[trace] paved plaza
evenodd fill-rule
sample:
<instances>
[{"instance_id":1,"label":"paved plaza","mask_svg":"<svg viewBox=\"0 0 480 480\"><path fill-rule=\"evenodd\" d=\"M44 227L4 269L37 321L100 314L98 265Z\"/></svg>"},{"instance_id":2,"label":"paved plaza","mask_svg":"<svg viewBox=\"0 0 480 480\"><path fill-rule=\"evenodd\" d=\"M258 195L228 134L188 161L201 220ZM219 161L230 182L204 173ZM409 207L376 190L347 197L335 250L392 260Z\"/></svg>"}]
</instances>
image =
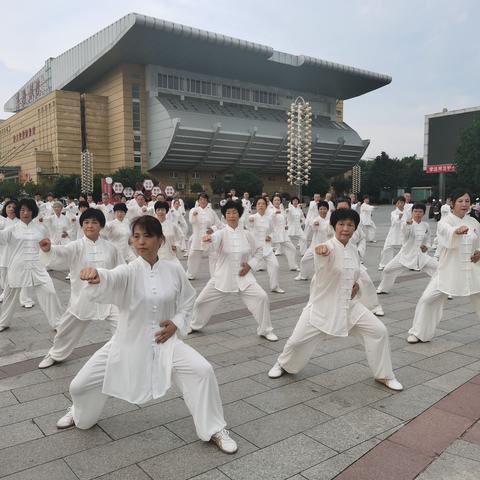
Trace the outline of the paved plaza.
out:
<instances>
[{"instance_id":1,"label":"paved plaza","mask_svg":"<svg viewBox=\"0 0 480 480\"><path fill-rule=\"evenodd\" d=\"M408 479L435 480L480 478L480 383L480 324L468 300L457 298L448 302L443 321L432 343L410 345L404 340L411 324L416 303L428 281L423 273L410 272L398 281L396 291L380 297L385 313L383 320L389 331L395 374L406 390L395 394L373 380L362 347L352 338L324 338L308 366L301 373L272 380L266 375L292 330L307 299L310 282L293 281L297 273L288 271L285 258L280 256L281 286L287 294L270 294L273 326L281 340L273 344L257 336L255 322L239 299L233 295L225 302L202 333L189 336L187 342L205 356L214 367L220 387L228 427L239 445L239 452L230 456L222 453L213 445L197 440L192 420L178 391L172 389L162 399L139 406L110 398L98 424L87 432L76 429L57 430L55 424L70 404L68 389L70 381L91 354L110 337L102 322L90 326L75 353L68 361L45 370L37 370L37 364L52 344L53 334L38 306L30 310L20 309L11 328L0 335L0 478L11 480L71 480L75 479L158 480L249 480ZM391 207L379 207L375 212L378 244L368 244L366 264L375 284L379 282L378 259L387 231ZM63 304L67 302L70 287L62 272L51 272ZM192 282L199 292L207 280L207 263L205 259L203 277ZM266 271L256 274L262 287L269 291ZM437 224L429 221L434 232Z\"/></svg>"}]
</instances>

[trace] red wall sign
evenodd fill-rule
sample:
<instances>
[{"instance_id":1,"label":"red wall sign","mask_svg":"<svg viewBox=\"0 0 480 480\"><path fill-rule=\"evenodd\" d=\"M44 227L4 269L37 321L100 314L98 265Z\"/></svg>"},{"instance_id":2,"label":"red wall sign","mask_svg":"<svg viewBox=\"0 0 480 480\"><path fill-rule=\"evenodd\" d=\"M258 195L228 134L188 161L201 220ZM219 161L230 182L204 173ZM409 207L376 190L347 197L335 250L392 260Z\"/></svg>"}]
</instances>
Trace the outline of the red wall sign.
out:
<instances>
[{"instance_id":1,"label":"red wall sign","mask_svg":"<svg viewBox=\"0 0 480 480\"><path fill-rule=\"evenodd\" d=\"M455 164L443 164L441 165L431 165L427 166L426 171L426 173L444 173L455 172L456 168Z\"/></svg>"}]
</instances>

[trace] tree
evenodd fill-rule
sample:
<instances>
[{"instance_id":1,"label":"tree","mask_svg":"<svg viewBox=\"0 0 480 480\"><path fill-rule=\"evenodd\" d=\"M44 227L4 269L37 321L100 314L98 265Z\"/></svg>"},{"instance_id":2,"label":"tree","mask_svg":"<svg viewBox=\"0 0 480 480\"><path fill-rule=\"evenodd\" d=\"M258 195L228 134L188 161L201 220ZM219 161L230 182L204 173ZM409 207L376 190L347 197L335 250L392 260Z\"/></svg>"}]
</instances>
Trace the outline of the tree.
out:
<instances>
[{"instance_id":1,"label":"tree","mask_svg":"<svg viewBox=\"0 0 480 480\"><path fill-rule=\"evenodd\" d=\"M395 158L390 158L386 152L382 152L371 162L360 162L366 168L362 168L361 189L362 193L366 193L376 199L393 197L397 188L401 185L400 177L401 167L400 161Z\"/></svg>"},{"instance_id":2,"label":"tree","mask_svg":"<svg viewBox=\"0 0 480 480\"><path fill-rule=\"evenodd\" d=\"M77 197L81 192L80 177L79 175L61 175L56 177L52 186L52 193L57 197L61 197L67 194Z\"/></svg>"},{"instance_id":3,"label":"tree","mask_svg":"<svg viewBox=\"0 0 480 480\"><path fill-rule=\"evenodd\" d=\"M226 192L228 188L227 183L224 178L225 177L218 176L217 178L213 179L210 183L210 185L214 194L221 194Z\"/></svg>"},{"instance_id":4,"label":"tree","mask_svg":"<svg viewBox=\"0 0 480 480\"><path fill-rule=\"evenodd\" d=\"M328 181L322 172L318 169L312 169L311 172L309 184L302 187L302 193L310 197L313 197L314 193L319 193L323 196L329 189L330 185Z\"/></svg>"},{"instance_id":5,"label":"tree","mask_svg":"<svg viewBox=\"0 0 480 480\"><path fill-rule=\"evenodd\" d=\"M150 179L157 183L159 181L153 176L136 168L131 168L123 167L116 170L112 175L103 175L103 177L107 176L111 176L115 182L120 182L125 187L130 187L136 189L136 184L142 184L145 179Z\"/></svg>"},{"instance_id":6,"label":"tree","mask_svg":"<svg viewBox=\"0 0 480 480\"><path fill-rule=\"evenodd\" d=\"M352 181L351 177L346 177L343 175L338 175L332 179L331 183L337 197L343 196L344 194L349 192L351 188L352 182Z\"/></svg>"},{"instance_id":7,"label":"tree","mask_svg":"<svg viewBox=\"0 0 480 480\"><path fill-rule=\"evenodd\" d=\"M201 184L197 183L193 183L190 188L191 192L194 193L198 193L203 192L203 188Z\"/></svg>"},{"instance_id":8,"label":"tree","mask_svg":"<svg viewBox=\"0 0 480 480\"><path fill-rule=\"evenodd\" d=\"M238 170L233 173L233 177L229 183L231 187L236 189L238 195L243 195L244 192L248 192L252 196L256 196L261 194L263 189L263 182L260 176L259 176L253 172L246 170Z\"/></svg>"},{"instance_id":9,"label":"tree","mask_svg":"<svg viewBox=\"0 0 480 480\"><path fill-rule=\"evenodd\" d=\"M400 161L400 185L404 188L409 189L413 187L420 187L431 186L434 181L431 174L426 174L423 169L423 159L417 157L415 155L403 157Z\"/></svg>"},{"instance_id":10,"label":"tree","mask_svg":"<svg viewBox=\"0 0 480 480\"><path fill-rule=\"evenodd\" d=\"M457 178L460 184L474 191L478 191L480 183L480 121L476 120L473 124L462 132L460 144L456 152L455 161L457 169Z\"/></svg>"}]
</instances>

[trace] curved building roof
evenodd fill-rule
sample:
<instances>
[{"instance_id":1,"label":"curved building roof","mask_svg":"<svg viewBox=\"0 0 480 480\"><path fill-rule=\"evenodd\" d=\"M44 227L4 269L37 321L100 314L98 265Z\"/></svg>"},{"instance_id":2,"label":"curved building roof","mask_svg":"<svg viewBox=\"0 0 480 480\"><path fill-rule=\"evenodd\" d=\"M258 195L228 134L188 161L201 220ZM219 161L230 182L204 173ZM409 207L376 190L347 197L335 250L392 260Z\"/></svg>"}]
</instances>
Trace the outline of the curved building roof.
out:
<instances>
[{"instance_id":1,"label":"curved building roof","mask_svg":"<svg viewBox=\"0 0 480 480\"><path fill-rule=\"evenodd\" d=\"M297 56L275 50L271 47L135 13L130 13L57 57L46 60L44 67L5 104L5 111L19 111L51 91L61 89L82 91L113 67L122 63L151 64L192 71L271 86L323 95L338 99L346 99L355 97L389 84L392 80L389 76L302 55Z\"/></svg>"}]
</instances>

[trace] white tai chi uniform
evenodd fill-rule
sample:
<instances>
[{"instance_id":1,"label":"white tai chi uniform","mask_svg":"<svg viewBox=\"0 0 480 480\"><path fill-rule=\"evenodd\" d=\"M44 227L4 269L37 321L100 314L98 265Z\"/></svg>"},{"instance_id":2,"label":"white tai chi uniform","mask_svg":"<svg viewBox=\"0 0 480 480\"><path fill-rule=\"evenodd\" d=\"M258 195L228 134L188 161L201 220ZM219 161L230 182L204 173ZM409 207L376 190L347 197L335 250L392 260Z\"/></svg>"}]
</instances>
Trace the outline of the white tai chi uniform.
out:
<instances>
[{"instance_id":1,"label":"white tai chi uniform","mask_svg":"<svg viewBox=\"0 0 480 480\"><path fill-rule=\"evenodd\" d=\"M125 217L123 221L116 219L106 223L105 227L101 231L101 236L105 238L109 241L116 247L123 257L123 258L127 263L136 259L136 255L129 244L131 233L130 225L128 219ZM114 268L112 267L104 267L107 268Z\"/></svg>"},{"instance_id":2,"label":"white tai chi uniform","mask_svg":"<svg viewBox=\"0 0 480 480\"><path fill-rule=\"evenodd\" d=\"M261 264L266 264L266 267L269 278L270 289L272 290L279 287L279 264L273 252L272 243L273 242L265 240L268 235L271 239L273 229L271 215L266 212L262 215L258 212L255 214L250 216L248 224L249 229L254 235L257 242L262 248L262 254L263 256Z\"/></svg>"},{"instance_id":3,"label":"white tai chi uniform","mask_svg":"<svg viewBox=\"0 0 480 480\"><path fill-rule=\"evenodd\" d=\"M296 242L299 247L300 245L300 241L304 236L303 226L305 222L305 217L303 211L299 205L295 208L291 203L285 212L287 216L288 235L292 242L292 244Z\"/></svg>"},{"instance_id":4,"label":"white tai chi uniform","mask_svg":"<svg viewBox=\"0 0 480 480\"><path fill-rule=\"evenodd\" d=\"M213 209L208 205L204 208L199 206L190 210L189 214L189 218L192 228L192 235L190 249L187 264L187 276L191 279L195 278L199 273L203 251L201 239L206 233L209 228L215 231L216 229L220 229L224 226ZM209 264L210 276L212 276L215 268L215 254L213 253L209 255Z\"/></svg>"},{"instance_id":5,"label":"white tai chi uniform","mask_svg":"<svg viewBox=\"0 0 480 480\"><path fill-rule=\"evenodd\" d=\"M70 218L65 215L61 214L57 216L54 212L54 214L43 218L42 222L47 229L48 233L48 237L50 238L52 244L57 245L66 245L71 241L74 234L74 225Z\"/></svg>"},{"instance_id":6,"label":"white tai chi uniform","mask_svg":"<svg viewBox=\"0 0 480 480\"><path fill-rule=\"evenodd\" d=\"M263 255L261 246L257 244L252 233L243 229L240 225L235 229L227 225L225 228L212 234L212 241L204 244L206 249L214 249L217 253L217 259L214 274L199 295L194 305L191 326L192 330L199 330L207 324L219 305L229 293L238 293L255 319L258 326L257 335L265 335L272 332L268 295L258 284L252 272L256 270ZM244 276L239 275L242 263L247 263L252 269Z\"/></svg>"},{"instance_id":7,"label":"white tai chi uniform","mask_svg":"<svg viewBox=\"0 0 480 480\"><path fill-rule=\"evenodd\" d=\"M109 323L110 329L113 335L118 321L118 308L111 305L95 303L90 300L85 292L88 284L80 279L80 270L87 267L98 268L113 268L124 263L123 257L117 248L105 239L100 238L95 242L84 237L64 246L52 246L49 252L40 251L40 259L46 266L56 270L63 270L70 269L71 275L71 292L69 302L66 310L60 319L59 325L51 348L47 354L56 361L63 361L72 353L88 325L93 321L105 321Z\"/></svg>"},{"instance_id":8,"label":"white tai chi uniform","mask_svg":"<svg viewBox=\"0 0 480 480\"><path fill-rule=\"evenodd\" d=\"M310 201L305 221L305 225L304 236L300 241L300 255L304 255L311 241L313 233L309 227L312 220L318 216L318 204L315 200Z\"/></svg>"},{"instance_id":9,"label":"white tai chi uniform","mask_svg":"<svg viewBox=\"0 0 480 480\"><path fill-rule=\"evenodd\" d=\"M480 224L473 218L468 215L460 218L454 214L450 214L440 220L437 226L437 232L440 250L440 254L437 271L433 276L417 304L413 324L408 333L415 335L420 341L428 341L432 339L443 314L444 305L449 295L454 296L469 297L472 304L480 318L480 262L472 263L471 257L475 251L480 249L479 235L480 231ZM462 225L469 228L468 233L464 235L455 235L455 230Z\"/></svg>"},{"instance_id":10,"label":"white tai chi uniform","mask_svg":"<svg viewBox=\"0 0 480 480\"><path fill-rule=\"evenodd\" d=\"M114 220L115 214L114 216L113 204L107 203L109 204L100 203L98 204L97 204L95 208L99 209L104 214L106 222L108 222Z\"/></svg>"},{"instance_id":11,"label":"white tai chi uniform","mask_svg":"<svg viewBox=\"0 0 480 480\"><path fill-rule=\"evenodd\" d=\"M162 397L170 387L172 380L182 392L184 400L193 418L197 433L202 440L207 441L226 426L217 381L211 365L197 352L179 338L186 333L196 292L188 281L182 268L175 263L167 260L159 260L152 266L139 256L135 261L111 270L99 269L100 283L96 285L88 285L87 292L93 302L108 301L119 307L120 315L118 327L112 339L93 355L76 376L70 386L74 412L74 422L78 428L85 429L92 427L98 420L109 395L138 405ZM162 328L158 325L165 320L171 320L177 327L177 332L164 343L156 344L154 334Z\"/></svg>"},{"instance_id":12,"label":"white tai chi uniform","mask_svg":"<svg viewBox=\"0 0 480 480\"><path fill-rule=\"evenodd\" d=\"M372 242L375 241L375 237L376 227L375 223L373 222L372 215L374 208L371 204L362 203L360 210L360 217L361 227L362 227L368 242Z\"/></svg>"},{"instance_id":13,"label":"white tai chi uniform","mask_svg":"<svg viewBox=\"0 0 480 480\"><path fill-rule=\"evenodd\" d=\"M309 226L313 233L311 242L309 247L303 256L300 263L300 270L299 279L308 279L314 274L314 249L316 245L323 244L333 236L334 232L328 220L323 218L318 215L317 218L313 218Z\"/></svg>"},{"instance_id":14,"label":"white tai chi uniform","mask_svg":"<svg viewBox=\"0 0 480 480\"><path fill-rule=\"evenodd\" d=\"M36 294L38 302L49 323L54 329L57 325L61 314L61 306L54 287L53 282L39 258L39 242L48 236L45 227L33 220L29 224L19 221L14 226L0 232L0 246L7 249L8 261L3 303L0 318L0 327L6 327L10 325L21 289L25 287L32 287Z\"/></svg>"},{"instance_id":15,"label":"white tai chi uniform","mask_svg":"<svg viewBox=\"0 0 480 480\"><path fill-rule=\"evenodd\" d=\"M175 249L178 244L181 240L182 232L179 226L175 223L167 216L166 220L164 222L160 222L162 227L162 232L165 238L165 240L162 244L158 252L159 258L165 259L172 260L176 262L181 266L181 264L177 257Z\"/></svg>"},{"instance_id":16,"label":"white tai chi uniform","mask_svg":"<svg viewBox=\"0 0 480 480\"><path fill-rule=\"evenodd\" d=\"M391 225L386 238L381 254L381 258L379 264L379 268L384 268L393 258L396 253L396 250L400 249L402 245L402 239L401 226L404 222L403 218L404 212L397 208L391 212Z\"/></svg>"},{"instance_id":17,"label":"white tai chi uniform","mask_svg":"<svg viewBox=\"0 0 480 480\"><path fill-rule=\"evenodd\" d=\"M276 248L281 248L287 259L287 262L290 270L297 270L298 268L296 257L296 249L290 239L288 233L287 218L285 213L280 208L276 209L275 206L271 216L272 224L272 243Z\"/></svg>"},{"instance_id":18,"label":"white tai chi uniform","mask_svg":"<svg viewBox=\"0 0 480 480\"><path fill-rule=\"evenodd\" d=\"M182 251L186 251L186 238L188 230L188 226L185 219L184 215L182 212L180 207L177 209L174 207L169 210L167 214L167 218L168 218L179 227L182 233L181 237L179 241L176 246L182 250Z\"/></svg>"},{"instance_id":19,"label":"white tai chi uniform","mask_svg":"<svg viewBox=\"0 0 480 480\"><path fill-rule=\"evenodd\" d=\"M311 285L309 302L303 310L294 330L277 361L282 368L290 373L297 373L306 366L316 347L322 339L322 334L343 337L353 335L364 345L367 361L376 379L395 379L392 368L388 331L382 322L360 302L355 297L351 300L352 288L359 277L361 266L356 249L350 244L344 245L334 237L325 243L330 251L328 256L315 255L315 273Z\"/></svg>"},{"instance_id":20,"label":"white tai chi uniform","mask_svg":"<svg viewBox=\"0 0 480 480\"><path fill-rule=\"evenodd\" d=\"M397 277L404 271L414 270L419 271L423 270L431 277L437 269L437 261L426 253L421 251L421 246L425 246L430 247L430 228L427 222L422 221L418 223L414 221L412 224L402 223L401 227L403 240L403 246L399 252L385 267L382 273L382 278L378 288L378 292L390 292L394 284Z\"/></svg>"}]
</instances>

